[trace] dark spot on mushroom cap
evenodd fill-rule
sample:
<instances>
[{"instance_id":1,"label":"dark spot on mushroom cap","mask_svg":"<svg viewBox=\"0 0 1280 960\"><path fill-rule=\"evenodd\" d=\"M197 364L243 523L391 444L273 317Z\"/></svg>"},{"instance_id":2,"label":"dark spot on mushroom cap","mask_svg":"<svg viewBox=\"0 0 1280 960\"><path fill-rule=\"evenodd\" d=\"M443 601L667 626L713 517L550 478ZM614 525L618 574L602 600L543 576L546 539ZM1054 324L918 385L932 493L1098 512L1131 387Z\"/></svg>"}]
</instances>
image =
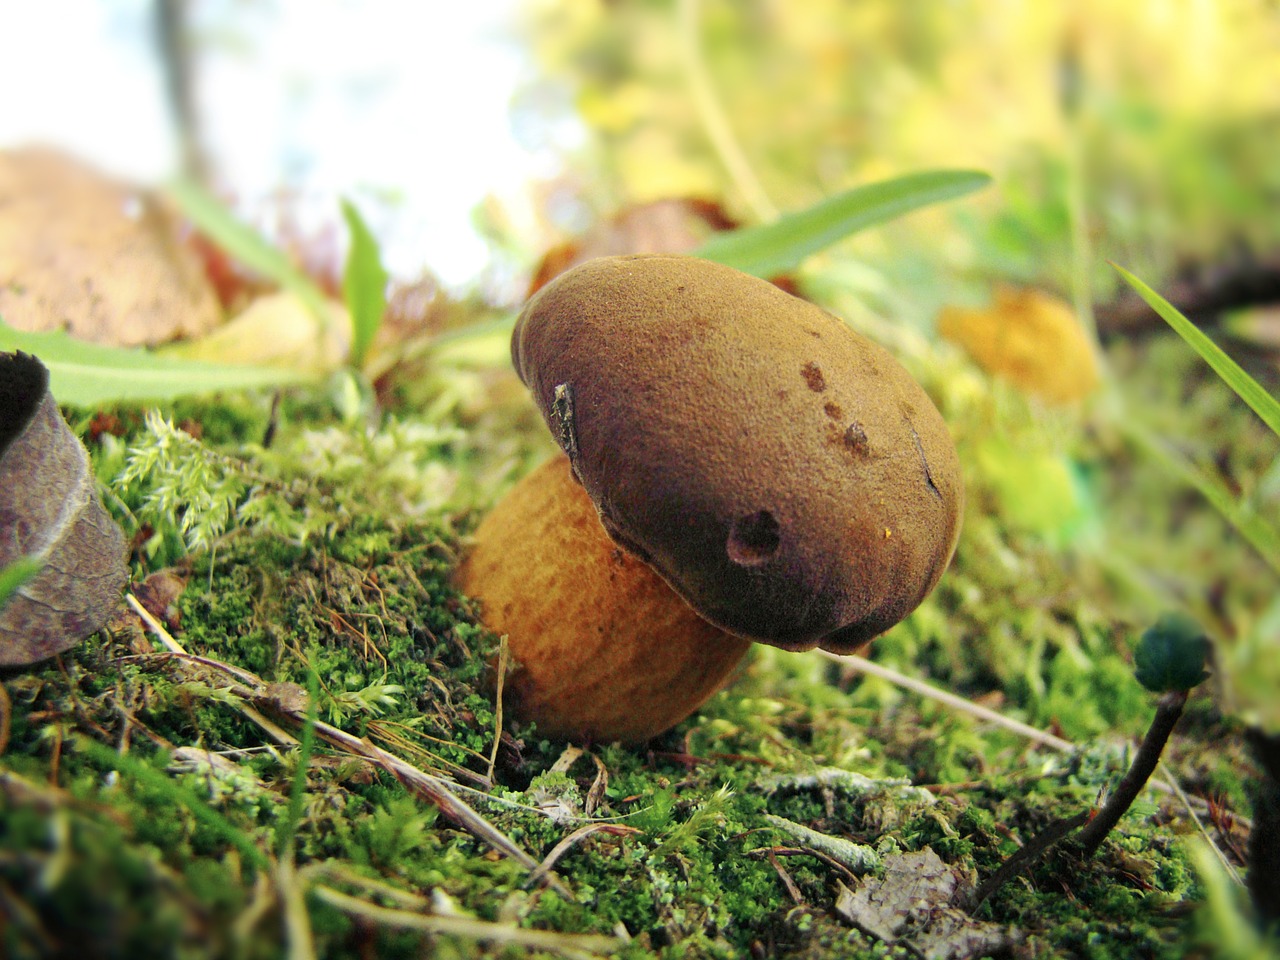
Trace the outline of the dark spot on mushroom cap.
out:
<instances>
[{"instance_id":1,"label":"dark spot on mushroom cap","mask_svg":"<svg viewBox=\"0 0 1280 960\"><path fill-rule=\"evenodd\" d=\"M810 361L801 368L801 374L810 390L817 392L823 392L826 388L825 378L820 367L815 363Z\"/></svg>"},{"instance_id":2,"label":"dark spot on mushroom cap","mask_svg":"<svg viewBox=\"0 0 1280 960\"><path fill-rule=\"evenodd\" d=\"M956 544L962 496L959 467L946 426L924 392L888 353L821 309L748 275L694 257L658 256L600 258L570 270L542 289L524 308L512 337L517 370L556 434L555 386L572 381L576 472L614 540L648 563L707 620L731 632L791 649L852 649L907 615L937 582ZM814 393L822 393L822 430L814 430ZM807 389L795 387L797 370Z\"/></svg>"}]
</instances>

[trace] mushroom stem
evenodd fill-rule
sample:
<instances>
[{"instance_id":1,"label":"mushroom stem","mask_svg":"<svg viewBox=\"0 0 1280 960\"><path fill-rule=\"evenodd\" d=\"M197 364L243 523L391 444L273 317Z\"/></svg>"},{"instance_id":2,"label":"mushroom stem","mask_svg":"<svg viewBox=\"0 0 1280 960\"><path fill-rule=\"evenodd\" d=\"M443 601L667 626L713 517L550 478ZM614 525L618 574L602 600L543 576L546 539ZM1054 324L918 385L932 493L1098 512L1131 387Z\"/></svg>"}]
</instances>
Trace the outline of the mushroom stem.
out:
<instances>
[{"instance_id":1,"label":"mushroom stem","mask_svg":"<svg viewBox=\"0 0 1280 960\"><path fill-rule=\"evenodd\" d=\"M601 741L643 741L680 722L723 685L751 644L706 622L649 566L611 541L590 498L572 475L568 458L561 455L529 474L493 509L477 529L471 549L458 574L458 587L482 603L482 619L488 628L507 637L515 668L506 683L507 708L523 720L536 722L539 735Z\"/></svg>"}]
</instances>

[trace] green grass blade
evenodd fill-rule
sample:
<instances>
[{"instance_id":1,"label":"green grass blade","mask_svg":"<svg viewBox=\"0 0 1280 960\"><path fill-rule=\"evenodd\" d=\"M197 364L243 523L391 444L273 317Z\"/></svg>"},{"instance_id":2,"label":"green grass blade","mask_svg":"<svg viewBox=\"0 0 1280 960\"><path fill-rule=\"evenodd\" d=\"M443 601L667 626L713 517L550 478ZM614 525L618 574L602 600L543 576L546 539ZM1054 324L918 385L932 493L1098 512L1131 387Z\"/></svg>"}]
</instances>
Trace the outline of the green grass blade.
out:
<instances>
[{"instance_id":1,"label":"green grass blade","mask_svg":"<svg viewBox=\"0 0 1280 960\"><path fill-rule=\"evenodd\" d=\"M308 661L308 694L307 709L296 759L297 766L291 786L288 807L285 817L277 825L276 835L277 853L282 856L288 852L304 815L306 803L307 777L315 742L315 725L318 717L319 681L313 666Z\"/></svg>"},{"instance_id":2,"label":"green grass blade","mask_svg":"<svg viewBox=\"0 0 1280 960\"><path fill-rule=\"evenodd\" d=\"M724 233L713 237L693 254L762 277L773 277L793 269L809 256L860 230L888 221L925 206L962 196L990 184L988 174L974 171L926 171L855 188L822 201L806 209L786 214L771 223Z\"/></svg>"},{"instance_id":3,"label":"green grass blade","mask_svg":"<svg viewBox=\"0 0 1280 960\"><path fill-rule=\"evenodd\" d=\"M223 203L194 181L183 179L170 183L166 191L193 224L236 260L299 297L315 315L325 330L332 320L325 295L319 287L290 261L288 257L249 226L236 219Z\"/></svg>"},{"instance_id":4,"label":"green grass blade","mask_svg":"<svg viewBox=\"0 0 1280 960\"><path fill-rule=\"evenodd\" d=\"M247 366L219 365L162 357L147 351L108 347L77 340L62 332L28 332L15 330L0 321L0 352L19 350L37 356L50 372L49 390L60 404L89 407L111 402L168 400L176 397L224 391L276 387L305 379L305 374L283 369Z\"/></svg>"},{"instance_id":5,"label":"green grass blade","mask_svg":"<svg viewBox=\"0 0 1280 960\"><path fill-rule=\"evenodd\" d=\"M378 244L354 205L343 199L342 212L350 233L350 246L343 277L343 297L352 320L353 334L351 362L354 367L361 369L368 349L382 322L386 307L386 291L388 275L381 261Z\"/></svg>"},{"instance_id":6,"label":"green grass blade","mask_svg":"<svg viewBox=\"0 0 1280 960\"><path fill-rule=\"evenodd\" d=\"M1135 276L1123 268L1112 264L1124 279L1215 371L1255 412L1276 434L1280 436L1280 403L1268 393L1206 335L1175 308Z\"/></svg>"},{"instance_id":7,"label":"green grass blade","mask_svg":"<svg viewBox=\"0 0 1280 960\"><path fill-rule=\"evenodd\" d=\"M1280 575L1280 533L1249 505L1236 497L1222 480L1205 471L1174 451L1164 442L1132 422L1125 427L1125 433L1150 456L1160 461L1170 473L1200 493L1278 575Z\"/></svg>"},{"instance_id":8,"label":"green grass blade","mask_svg":"<svg viewBox=\"0 0 1280 960\"><path fill-rule=\"evenodd\" d=\"M0 608L2 608L10 597L25 584L35 577L43 567L43 560L34 556L25 556L17 559L0 570Z\"/></svg>"}]
</instances>

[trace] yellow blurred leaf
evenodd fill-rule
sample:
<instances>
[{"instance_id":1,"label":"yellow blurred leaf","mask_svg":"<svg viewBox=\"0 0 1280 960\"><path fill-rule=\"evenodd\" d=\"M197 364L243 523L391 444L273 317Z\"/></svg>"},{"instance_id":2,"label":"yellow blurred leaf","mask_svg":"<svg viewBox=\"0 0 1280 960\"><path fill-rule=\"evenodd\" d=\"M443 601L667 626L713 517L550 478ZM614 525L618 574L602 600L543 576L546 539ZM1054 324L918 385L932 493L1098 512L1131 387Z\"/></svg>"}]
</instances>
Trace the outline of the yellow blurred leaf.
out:
<instances>
[{"instance_id":1,"label":"yellow blurred leaf","mask_svg":"<svg viewBox=\"0 0 1280 960\"><path fill-rule=\"evenodd\" d=\"M999 287L993 305L985 309L943 307L937 325L942 336L962 346L984 369L1051 403L1067 403L1084 398L1097 386L1099 375L1094 348L1068 304L1039 290Z\"/></svg>"},{"instance_id":2,"label":"yellow blurred leaf","mask_svg":"<svg viewBox=\"0 0 1280 960\"><path fill-rule=\"evenodd\" d=\"M222 364L250 364L286 368L301 372L322 373L336 369L346 361L351 345L351 324L345 308L336 302L328 301L329 323L322 325L312 309L295 293L283 291L256 298L242 313L204 338L174 345L164 351L167 355Z\"/></svg>"}]
</instances>

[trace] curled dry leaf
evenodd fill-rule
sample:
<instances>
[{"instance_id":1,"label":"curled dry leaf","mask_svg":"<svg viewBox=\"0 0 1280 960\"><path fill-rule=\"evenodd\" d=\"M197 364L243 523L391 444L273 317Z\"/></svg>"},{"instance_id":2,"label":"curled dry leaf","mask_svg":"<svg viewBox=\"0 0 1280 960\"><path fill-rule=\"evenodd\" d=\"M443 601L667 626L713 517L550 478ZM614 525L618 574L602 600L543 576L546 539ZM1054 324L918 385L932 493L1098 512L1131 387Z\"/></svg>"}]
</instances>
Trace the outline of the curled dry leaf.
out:
<instances>
[{"instance_id":1,"label":"curled dry leaf","mask_svg":"<svg viewBox=\"0 0 1280 960\"><path fill-rule=\"evenodd\" d=\"M1016 933L996 924L975 920L952 904L962 880L955 870L943 862L930 847L918 852L894 854L885 857L883 878L863 880L855 892L841 886L835 909L847 922L890 945L906 941L914 954L935 960L958 960L1006 953L1017 940Z\"/></svg>"},{"instance_id":2,"label":"curled dry leaf","mask_svg":"<svg viewBox=\"0 0 1280 960\"><path fill-rule=\"evenodd\" d=\"M37 358L21 353L0 353L0 570L25 557L36 557L43 565L39 573L18 590L0 610L0 666L27 665L60 653L102 627L118 604L126 575L126 546L122 532L101 505L85 449L65 423L47 387L48 372Z\"/></svg>"},{"instance_id":3,"label":"curled dry leaf","mask_svg":"<svg viewBox=\"0 0 1280 960\"><path fill-rule=\"evenodd\" d=\"M217 296L196 253L180 240L178 220L153 193L113 180L67 156L45 149L0 151L0 316L11 326L24 331L66 330L78 339L119 346L150 345L203 334L218 324L221 314Z\"/></svg>"}]
</instances>

